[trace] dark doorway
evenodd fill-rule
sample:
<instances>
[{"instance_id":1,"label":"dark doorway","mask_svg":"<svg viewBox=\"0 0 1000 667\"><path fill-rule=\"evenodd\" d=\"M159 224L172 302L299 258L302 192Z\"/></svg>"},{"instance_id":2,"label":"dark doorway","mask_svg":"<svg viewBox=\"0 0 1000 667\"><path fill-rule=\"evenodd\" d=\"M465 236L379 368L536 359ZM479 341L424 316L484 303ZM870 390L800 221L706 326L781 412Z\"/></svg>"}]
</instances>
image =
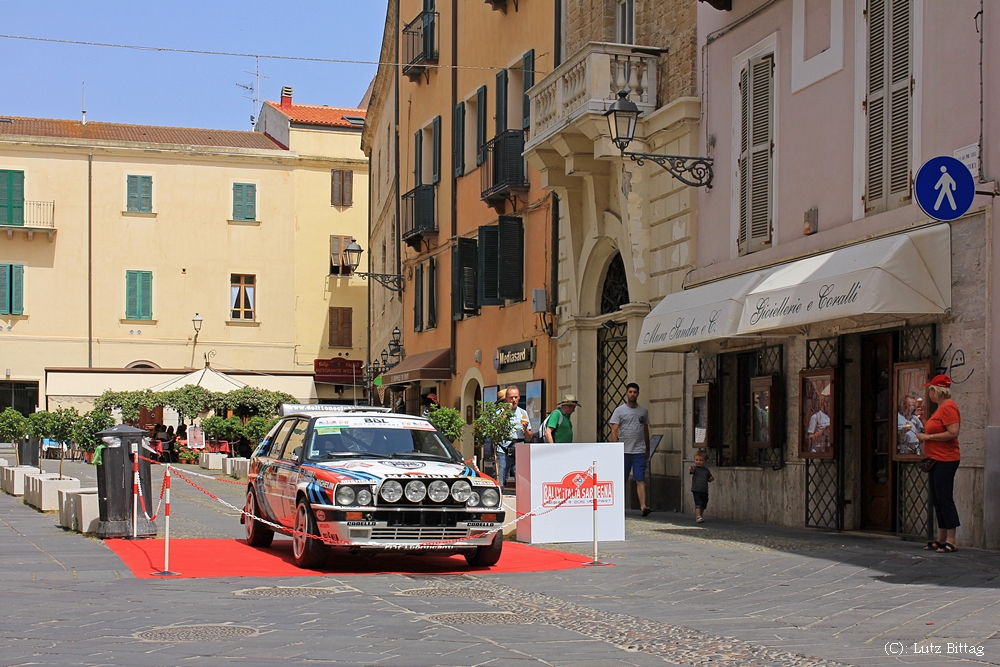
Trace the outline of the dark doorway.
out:
<instances>
[{"instance_id":1,"label":"dark doorway","mask_svg":"<svg viewBox=\"0 0 1000 667\"><path fill-rule=\"evenodd\" d=\"M35 412L38 406L39 392L39 386L37 382L0 382L0 412L11 406L23 415L27 416Z\"/></svg>"},{"instance_id":2,"label":"dark doorway","mask_svg":"<svg viewBox=\"0 0 1000 667\"><path fill-rule=\"evenodd\" d=\"M610 418L614 410L624 402L626 387L628 381L627 372L628 353L627 324L611 322L610 328L607 321L598 332L598 361L597 365L598 387L597 432L599 441L605 442L610 439Z\"/></svg>"},{"instance_id":3,"label":"dark doorway","mask_svg":"<svg viewBox=\"0 0 1000 667\"><path fill-rule=\"evenodd\" d=\"M895 439L895 413L892 394L892 376L895 348L895 333L886 333L862 337L861 388L861 529L890 532L894 529L894 503L891 449Z\"/></svg>"}]
</instances>

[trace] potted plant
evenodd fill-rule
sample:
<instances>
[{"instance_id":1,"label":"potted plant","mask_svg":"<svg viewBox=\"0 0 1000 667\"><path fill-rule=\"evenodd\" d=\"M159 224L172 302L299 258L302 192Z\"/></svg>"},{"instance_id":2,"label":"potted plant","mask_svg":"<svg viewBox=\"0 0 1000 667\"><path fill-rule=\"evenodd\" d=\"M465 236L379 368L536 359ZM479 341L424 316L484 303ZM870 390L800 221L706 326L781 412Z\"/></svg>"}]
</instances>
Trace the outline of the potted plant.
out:
<instances>
[{"instance_id":1,"label":"potted plant","mask_svg":"<svg viewBox=\"0 0 1000 667\"><path fill-rule=\"evenodd\" d=\"M12 407L7 407L0 415L0 442L9 442L15 444L15 455L19 457L20 449L16 444L29 434L29 424L28 419ZM20 459L15 462L20 466Z\"/></svg>"},{"instance_id":2,"label":"potted plant","mask_svg":"<svg viewBox=\"0 0 1000 667\"><path fill-rule=\"evenodd\" d=\"M227 431L226 419L218 415L213 415L202 420L201 427L206 437L216 443L217 447L220 440L223 440Z\"/></svg>"},{"instance_id":3,"label":"potted plant","mask_svg":"<svg viewBox=\"0 0 1000 667\"><path fill-rule=\"evenodd\" d=\"M479 402L479 414L473 423L476 450L482 452L484 462L491 461L496 465L496 456L495 445L512 439L514 428L511 422L509 404L502 402Z\"/></svg>"},{"instance_id":4,"label":"potted plant","mask_svg":"<svg viewBox=\"0 0 1000 667\"><path fill-rule=\"evenodd\" d=\"M232 453L240 439L244 436L244 426L242 420L234 414L227 418L223 427L223 436L224 440L220 443L220 448L228 448L229 453Z\"/></svg>"}]
</instances>

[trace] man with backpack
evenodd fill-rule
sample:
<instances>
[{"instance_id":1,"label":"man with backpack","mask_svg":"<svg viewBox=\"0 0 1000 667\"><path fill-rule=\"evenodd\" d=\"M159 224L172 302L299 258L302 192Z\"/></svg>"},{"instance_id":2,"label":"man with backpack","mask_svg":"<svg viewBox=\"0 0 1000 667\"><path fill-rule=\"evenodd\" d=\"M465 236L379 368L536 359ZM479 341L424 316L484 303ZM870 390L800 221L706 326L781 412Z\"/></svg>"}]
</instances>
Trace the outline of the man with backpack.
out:
<instances>
[{"instance_id":1,"label":"man with backpack","mask_svg":"<svg viewBox=\"0 0 1000 667\"><path fill-rule=\"evenodd\" d=\"M570 417L580 405L574 395L566 395L553 412L549 416L545 423L545 442L556 444L573 442L573 432Z\"/></svg>"}]
</instances>

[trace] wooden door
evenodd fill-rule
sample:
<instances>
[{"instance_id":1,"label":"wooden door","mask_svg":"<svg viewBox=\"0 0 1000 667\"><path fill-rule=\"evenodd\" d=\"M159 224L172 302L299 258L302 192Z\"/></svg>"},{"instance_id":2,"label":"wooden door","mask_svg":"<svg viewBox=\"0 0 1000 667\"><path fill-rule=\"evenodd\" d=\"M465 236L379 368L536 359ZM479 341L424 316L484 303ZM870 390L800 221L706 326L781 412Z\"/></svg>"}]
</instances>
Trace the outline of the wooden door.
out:
<instances>
[{"instance_id":1,"label":"wooden door","mask_svg":"<svg viewBox=\"0 0 1000 667\"><path fill-rule=\"evenodd\" d=\"M893 389L894 333L870 335L862 338L861 393L861 476L862 508L861 529L889 532L893 530L894 502L891 456L895 437L895 410L893 404Z\"/></svg>"}]
</instances>

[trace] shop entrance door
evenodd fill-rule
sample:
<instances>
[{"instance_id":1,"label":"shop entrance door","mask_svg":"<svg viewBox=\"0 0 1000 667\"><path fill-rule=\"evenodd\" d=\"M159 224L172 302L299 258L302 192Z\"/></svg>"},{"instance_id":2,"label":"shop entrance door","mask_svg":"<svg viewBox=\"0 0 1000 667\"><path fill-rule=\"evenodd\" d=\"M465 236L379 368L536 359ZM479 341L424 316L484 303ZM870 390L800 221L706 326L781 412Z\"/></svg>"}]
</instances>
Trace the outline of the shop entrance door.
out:
<instances>
[{"instance_id":1,"label":"shop entrance door","mask_svg":"<svg viewBox=\"0 0 1000 667\"><path fill-rule=\"evenodd\" d=\"M892 378L894 355L894 334L888 333L862 337L861 384L861 497L862 502L861 529L889 532L893 530L893 481L891 459L891 450L895 437L895 413L892 395Z\"/></svg>"}]
</instances>

